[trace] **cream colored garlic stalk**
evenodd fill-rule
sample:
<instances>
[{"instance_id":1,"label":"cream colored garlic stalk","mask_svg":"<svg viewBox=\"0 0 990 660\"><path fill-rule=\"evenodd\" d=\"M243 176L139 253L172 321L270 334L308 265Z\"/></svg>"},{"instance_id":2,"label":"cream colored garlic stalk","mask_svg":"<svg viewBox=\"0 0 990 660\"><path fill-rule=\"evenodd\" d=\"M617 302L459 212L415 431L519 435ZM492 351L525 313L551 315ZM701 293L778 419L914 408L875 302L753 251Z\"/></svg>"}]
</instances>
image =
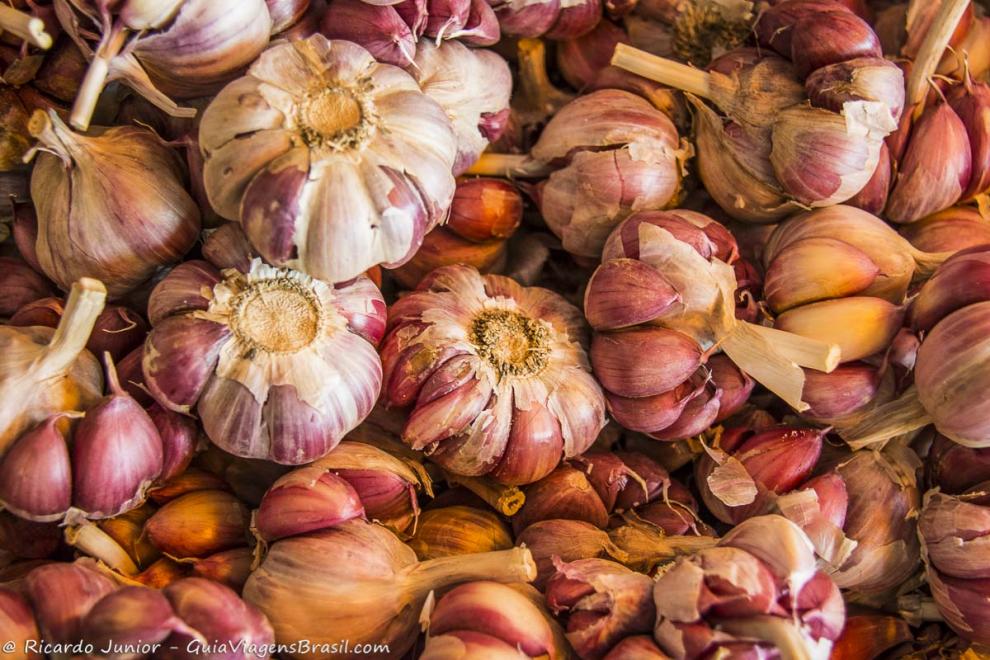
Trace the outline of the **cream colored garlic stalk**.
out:
<instances>
[{"instance_id":1,"label":"cream colored garlic stalk","mask_svg":"<svg viewBox=\"0 0 990 660\"><path fill-rule=\"evenodd\" d=\"M423 280L415 292L401 299L390 308L389 331L382 350L385 373L384 400L388 406L412 407L401 437L414 449L427 451L433 460L455 474L473 476L488 474L505 485L535 482L555 468L562 458L582 454L594 441L605 422L605 405L602 390L592 376L582 341L584 330L580 312L556 293L537 287L524 288L509 278L493 275L482 276L471 267L450 266L437 269Z\"/></svg>"},{"instance_id":2,"label":"cream colored garlic stalk","mask_svg":"<svg viewBox=\"0 0 990 660\"><path fill-rule=\"evenodd\" d=\"M271 264L290 267L327 281L338 282L352 279L375 264L400 265L416 252L425 234L445 217L453 196L455 183L451 171L458 148L457 138L445 111L422 91L414 78L397 67L376 62L365 49L347 41L331 41L318 34L304 40L274 45L252 65L245 76L229 84L204 111L199 141L205 160L205 186L211 204L221 216L241 222L252 245Z\"/></svg>"},{"instance_id":3,"label":"cream colored garlic stalk","mask_svg":"<svg viewBox=\"0 0 990 660\"><path fill-rule=\"evenodd\" d=\"M326 454L369 413L380 391L381 365L374 347L384 332L384 300L366 276L336 287L293 270L274 268L256 259L247 273L234 269L219 270L204 261L187 261L172 271L154 290L149 301L149 316L153 326L145 346L143 365L146 386L162 406L188 415L196 411L210 440L234 455L292 464L306 463Z\"/></svg>"}]
</instances>

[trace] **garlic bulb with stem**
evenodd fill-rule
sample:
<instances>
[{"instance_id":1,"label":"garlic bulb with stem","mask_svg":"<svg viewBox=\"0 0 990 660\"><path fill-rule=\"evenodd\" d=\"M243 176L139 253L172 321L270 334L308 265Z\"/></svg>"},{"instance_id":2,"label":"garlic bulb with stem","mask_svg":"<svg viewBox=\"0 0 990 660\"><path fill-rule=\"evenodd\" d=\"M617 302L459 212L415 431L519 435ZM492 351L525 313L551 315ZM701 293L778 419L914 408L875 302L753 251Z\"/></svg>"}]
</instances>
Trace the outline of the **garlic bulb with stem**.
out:
<instances>
[{"instance_id":1,"label":"garlic bulb with stem","mask_svg":"<svg viewBox=\"0 0 990 660\"><path fill-rule=\"evenodd\" d=\"M414 449L427 451L432 460L457 475L478 476L488 474L501 483L513 485L533 482L550 472L563 459L587 450L605 424L602 392L590 374L582 342L584 333L579 312L558 294L539 288L526 288L503 276L481 275L470 267L452 266L436 269L422 281L415 292L401 299L389 309L389 330L383 344L384 386L383 399L386 405L412 409L402 432L403 441Z\"/></svg>"},{"instance_id":2,"label":"garlic bulb with stem","mask_svg":"<svg viewBox=\"0 0 990 660\"><path fill-rule=\"evenodd\" d=\"M417 616L430 591L474 580L505 582L531 581L535 575L535 566L528 550L520 548L493 552L446 557L418 563L414 552L384 527L360 520L351 520L333 528L276 541L244 587L244 599L267 614L273 625L277 642L287 644L303 639L320 646L305 657L328 658L333 656L328 644L346 638L354 645L372 642L388 644L390 654L401 654L407 651L417 637ZM354 558L346 563L338 560L345 555ZM301 653L290 653L290 657L303 657Z\"/></svg>"},{"instance_id":3,"label":"garlic bulb with stem","mask_svg":"<svg viewBox=\"0 0 990 660\"><path fill-rule=\"evenodd\" d=\"M240 221L251 244L271 264L293 268L332 283L350 280L376 264L398 265L409 259L419 246L425 233L445 217L456 186L451 172L457 149L457 138L443 109L425 94L410 75L390 65L376 63L367 51L352 43L313 35L307 39L274 45L253 64L245 76L229 84L209 105L201 122L199 143L205 159L205 186L212 206L225 218Z\"/></svg>"},{"instance_id":4,"label":"garlic bulb with stem","mask_svg":"<svg viewBox=\"0 0 990 660\"><path fill-rule=\"evenodd\" d=\"M161 268L179 261L196 241L200 227L200 212L184 187L182 166L176 155L151 130L136 126L114 127L91 137L72 132L54 112L37 111L32 117L29 129L39 142L30 186L38 217L37 258L44 272L64 290L80 277L95 277L103 280L111 298L119 297L146 282Z\"/></svg>"},{"instance_id":5,"label":"garlic bulb with stem","mask_svg":"<svg viewBox=\"0 0 990 660\"><path fill-rule=\"evenodd\" d=\"M336 287L293 270L274 268L255 259L248 273L229 268L221 272L205 261L184 262L157 285L148 304L152 330L145 345L144 372L146 386L164 408L188 414L195 408L211 441L237 456L263 458L286 464L306 463L325 454L370 412L381 385L381 366L374 348L384 330L384 303L376 287L365 276Z\"/></svg>"},{"instance_id":6,"label":"garlic bulb with stem","mask_svg":"<svg viewBox=\"0 0 990 660\"><path fill-rule=\"evenodd\" d=\"M161 4L132 0L112 6L101 2L56 0L56 13L63 27L91 62L71 114L70 123L79 130L87 130L101 92L108 80L121 80L165 112L177 116L192 117L196 110L178 106L172 98L195 98L212 94L234 77L268 45L273 23L265 0L176 0ZM94 28L98 42L92 46L88 41Z\"/></svg>"},{"instance_id":7,"label":"garlic bulb with stem","mask_svg":"<svg viewBox=\"0 0 990 660\"><path fill-rule=\"evenodd\" d=\"M46 50L52 47L53 41L52 36L46 32L46 27L42 19L7 5L1 5L0 10L0 33L7 32L21 39L27 44Z\"/></svg>"}]
</instances>

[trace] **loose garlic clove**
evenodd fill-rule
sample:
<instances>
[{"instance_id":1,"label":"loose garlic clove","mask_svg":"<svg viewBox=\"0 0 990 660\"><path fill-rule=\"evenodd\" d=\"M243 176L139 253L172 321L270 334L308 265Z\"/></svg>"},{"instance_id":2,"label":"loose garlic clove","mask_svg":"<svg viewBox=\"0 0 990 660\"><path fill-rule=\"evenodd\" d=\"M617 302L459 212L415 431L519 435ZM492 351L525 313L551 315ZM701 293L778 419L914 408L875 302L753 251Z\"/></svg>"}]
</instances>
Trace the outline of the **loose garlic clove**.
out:
<instances>
[{"instance_id":1,"label":"loose garlic clove","mask_svg":"<svg viewBox=\"0 0 990 660\"><path fill-rule=\"evenodd\" d=\"M271 542L286 537L335 526L347 520L365 517L365 512L357 493L344 479L317 467L306 467L297 469L280 478L266 493L254 517L253 527L264 541Z\"/></svg>"},{"instance_id":2,"label":"loose garlic clove","mask_svg":"<svg viewBox=\"0 0 990 660\"><path fill-rule=\"evenodd\" d=\"M854 361L880 353L888 347L900 328L904 317L904 309L882 299L868 296L853 296L818 302L791 309L777 317L774 327L808 338L839 345L843 361Z\"/></svg>"},{"instance_id":3,"label":"loose garlic clove","mask_svg":"<svg viewBox=\"0 0 990 660\"><path fill-rule=\"evenodd\" d=\"M421 561L442 557L507 549L513 546L512 539L509 530L499 517L490 511L461 505L425 510L419 517L414 534L408 542Z\"/></svg>"},{"instance_id":4,"label":"loose garlic clove","mask_svg":"<svg viewBox=\"0 0 990 660\"><path fill-rule=\"evenodd\" d=\"M31 571L24 580L25 594L32 604L41 630L45 636L55 642L72 644L78 641L86 630L83 619L95 604L118 587L109 578L95 570L77 563L61 563L57 562L43 565Z\"/></svg>"},{"instance_id":5,"label":"loose garlic clove","mask_svg":"<svg viewBox=\"0 0 990 660\"><path fill-rule=\"evenodd\" d=\"M868 288L880 274L880 269L867 254L852 245L841 240L829 238L808 238L793 242L775 255L767 270L764 288L766 299L774 311L779 313L798 306L827 299L854 295Z\"/></svg>"},{"instance_id":6,"label":"loose garlic clove","mask_svg":"<svg viewBox=\"0 0 990 660\"><path fill-rule=\"evenodd\" d=\"M171 501L156 512L146 523L145 532L155 546L165 554L180 559L202 557L247 544L249 519L247 509L236 497L222 491L204 490L189 493Z\"/></svg>"},{"instance_id":7,"label":"loose garlic clove","mask_svg":"<svg viewBox=\"0 0 990 660\"><path fill-rule=\"evenodd\" d=\"M20 517L39 522L50 522L60 520L72 504L72 485L70 460L65 438L59 426L63 418L63 414L55 414L23 435L12 445L0 463L0 498L3 508Z\"/></svg>"},{"instance_id":8,"label":"loose garlic clove","mask_svg":"<svg viewBox=\"0 0 990 660\"><path fill-rule=\"evenodd\" d=\"M948 252L954 253L964 249L990 243L990 222L984 219L977 208L965 206L955 206L910 224L901 226L899 231L916 249L931 253Z\"/></svg>"},{"instance_id":9,"label":"loose garlic clove","mask_svg":"<svg viewBox=\"0 0 990 660\"><path fill-rule=\"evenodd\" d=\"M811 407L804 413L804 417L811 420L829 423L863 409L874 400L879 392L881 384L880 371L874 366L861 362L848 362L838 366L834 371L828 374L806 369L805 385L802 397Z\"/></svg>"}]
</instances>

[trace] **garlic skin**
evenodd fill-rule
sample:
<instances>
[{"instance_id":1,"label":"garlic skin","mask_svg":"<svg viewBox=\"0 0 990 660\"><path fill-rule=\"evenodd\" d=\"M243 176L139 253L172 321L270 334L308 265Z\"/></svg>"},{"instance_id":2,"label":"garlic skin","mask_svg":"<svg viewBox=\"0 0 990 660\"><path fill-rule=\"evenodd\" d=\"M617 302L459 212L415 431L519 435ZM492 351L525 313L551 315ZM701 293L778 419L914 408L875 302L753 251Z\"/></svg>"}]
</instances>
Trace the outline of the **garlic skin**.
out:
<instances>
[{"instance_id":1,"label":"garlic skin","mask_svg":"<svg viewBox=\"0 0 990 660\"><path fill-rule=\"evenodd\" d=\"M311 461L327 453L371 411L381 385L381 365L374 346L383 333L385 307L379 291L365 276L337 288L293 270L274 268L255 260L248 273L229 268L221 272L204 261L187 262L174 269L154 290L148 305L153 328L146 342L143 363L145 383L158 402L167 409L188 414L195 408L211 441L236 456L265 459L292 465Z\"/></svg>"},{"instance_id":2,"label":"garlic skin","mask_svg":"<svg viewBox=\"0 0 990 660\"><path fill-rule=\"evenodd\" d=\"M55 112L38 112L31 119L31 131L45 149L37 157L31 180L31 194L38 214L37 258L44 272L64 290L81 277L93 277L104 281L111 299L132 291L153 276L158 269L179 261L195 242L200 228L200 212L183 185L184 174L178 157L150 130L140 127L113 127L94 137L72 133Z\"/></svg>"},{"instance_id":3,"label":"garlic skin","mask_svg":"<svg viewBox=\"0 0 990 660\"><path fill-rule=\"evenodd\" d=\"M458 147L453 169L454 175L460 175L475 162L491 141L497 140L503 131L509 112L509 101L512 89L512 77L507 62L494 52L486 49L471 49L456 41L446 41L438 46L424 40L417 48L415 60L408 70L418 82L424 93L442 107L450 120L457 139Z\"/></svg>"},{"instance_id":4,"label":"garlic skin","mask_svg":"<svg viewBox=\"0 0 990 660\"><path fill-rule=\"evenodd\" d=\"M416 292L402 298L389 309L389 330L382 346L385 385L382 398L388 406L413 408L402 432L403 441L415 450L424 450L437 462L453 473L469 476L489 474L498 482L514 485L533 482L549 473L563 458L580 454L590 446L605 423L603 393L591 375L582 342L584 330L579 311L555 293L539 288L524 288L508 278L492 275L483 276L470 267L450 266L436 270L421 282Z\"/></svg>"},{"instance_id":5,"label":"garlic skin","mask_svg":"<svg viewBox=\"0 0 990 660\"><path fill-rule=\"evenodd\" d=\"M692 154L690 146L681 141L671 120L642 97L620 90L600 90L580 97L569 103L553 116L531 151L533 158L552 165L561 165L539 188L538 199L541 212L551 230L560 237L566 250L577 256L598 258L607 237L614 227L632 212L665 208L675 202L679 194L684 163Z\"/></svg>"},{"instance_id":6,"label":"garlic skin","mask_svg":"<svg viewBox=\"0 0 990 660\"><path fill-rule=\"evenodd\" d=\"M390 65L376 63L368 52L357 45L314 35L307 39L274 45L251 66L246 76L229 84L209 105L201 121L199 143L205 159L204 182L211 204L223 218L240 221L251 244L271 264L290 267L333 283L350 280L376 264L398 265L409 259L419 246L425 233L444 218L456 187L451 172L457 152L457 138L443 109L421 91L413 77Z\"/></svg>"}]
</instances>

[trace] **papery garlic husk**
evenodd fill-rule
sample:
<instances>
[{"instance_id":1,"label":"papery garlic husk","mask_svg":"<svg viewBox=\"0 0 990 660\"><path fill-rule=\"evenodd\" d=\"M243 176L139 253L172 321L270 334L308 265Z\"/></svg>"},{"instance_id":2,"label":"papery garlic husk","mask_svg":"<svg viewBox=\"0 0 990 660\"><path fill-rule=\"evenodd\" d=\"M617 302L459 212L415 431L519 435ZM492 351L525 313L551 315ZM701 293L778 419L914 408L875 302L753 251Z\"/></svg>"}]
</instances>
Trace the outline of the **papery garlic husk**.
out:
<instances>
[{"instance_id":1,"label":"papery garlic husk","mask_svg":"<svg viewBox=\"0 0 990 660\"><path fill-rule=\"evenodd\" d=\"M895 616L875 614L859 614L848 617L842 634L833 647L831 659L836 660L852 660L866 656L875 658L887 651L902 644L911 642L915 639L912 631L905 620Z\"/></svg>"},{"instance_id":2,"label":"papery garlic husk","mask_svg":"<svg viewBox=\"0 0 990 660\"><path fill-rule=\"evenodd\" d=\"M245 547L228 550L213 554L203 559L195 560L192 565L192 575L223 584L240 593L251 572L254 561L254 549Z\"/></svg>"},{"instance_id":3,"label":"papery garlic husk","mask_svg":"<svg viewBox=\"0 0 990 660\"><path fill-rule=\"evenodd\" d=\"M967 248L990 243L990 221L986 220L976 208L965 206L955 206L913 223L901 226L900 232L915 248L928 252L955 252Z\"/></svg>"},{"instance_id":4,"label":"papery garlic husk","mask_svg":"<svg viewBox=\"0 0 990 660\"><path fill-rule=\"evenodd\" d=\"M604 401L600 388L591 376L584 347L580 312L557 294L541 288L524 288L508 278L492 275L482 276L475 270L457 265L438 269L422 281L416 292L401 299L389 310L389 332L381 348L385 373L383 399L388 406L413 407L402 434L404 442L416 450L426 449L432 459L453 473L468 476L491 475L496 481L512 485L533 482L547 474L564 458L580 454L590 446L604 425Z\"/></svg>"},{"instance_id":5,"label":"papery garlic husk","mask_svg":"<svg viewBox=\"0 0 990 660\"><path fill-rule=\"evenodd\" d=\"M838 205L801 214L778 226L767 242L763 252L764 263L768 271L774 268L774 261L797 244L804 246L802 258L795 265L797 271L784 266L781 276L798 280L788 287L791 292L785 297L804 301L819 300L852 294L882 298L894 304L902 303L913 278L917 276L927 276L950 254L922 252L902 238L887 224L873 214L848 206ZM831 259L844 265L830 272L819 264ZM795 286L810 292L804 296L794 296ZM878 271L874 277L868 277L872 269L867 262L872 262ZM818 288L811 283L814 278L823 283ZM787 308L789 304L775 306L779 310ZM816 238L815 244L803 242ZM768 297L773 287L767 285ZM843 361L850 359L843 354Z\"/></svg>"},{"instance_id":6,"label":"papery garlic husk","mask_svg":"<svg viewBox=\"0 0 990 660\"><path fill-rule=\"evenodd\" d=\"M502 0L492 3L503 34L512 37L545 37L549 39L568 39L580 37L593 29L601 19L601 0L581 0L577 2L569 3L558 0L540 0L540 2L529 3L518 0Z\"/></svg>"},{"instance_id":7,"label":"papery garlic husk","mask_svg":"<svg viewBox=\"0 0 990 660\"><path fill-rule=\"evenodd\" d=\"M549 227L561 238L564 248L575 255L597 258L610 231L631 212L663 208L675 202L680 191L683 163L691 156L690 146L680 141L675 127L668 117L642 98L621 90L600 90L580 97L563 107L551 120L532 149L531 155L540 162L564 165L551 174L539 191L540 210Z\"/></svg>"},{"instance_id":8,"label":"papery garlic husk","mask_svg":"<svg viewBox=\"0 0 990 660\"><path fill-rule=\"evenodd\" d=\"M202 490L189 493L169 502L150 517L145 526L145 532L155 547L168 556L180 559L205 557L224 550L246 545L248 537L249 515L244 505L234 496L226 492L214 490Z\"/></svg>"},{"instance_id":9,"label":"papery garlic husk","mask_svg":"<svg viewBox=\"0 0 990 660\"><path fill-rule=\"evenodd\" d=\"M987 612L984 605L990 582L990 556L987 552L987 536L990 531L990 508L966 501L966 496L959 497L946 495L935 490L927 494L919 522L919 532L924 544L928 579L935 601L947 624L964 639L983 644L990 644L990 636L987 632Z\"/></svg>"},{"instance_id":10,"label":"papery garlic husk","mask_svg":"<svg viewBox=\"0 0 990 660\"><path fill-rule=\"evenodd\" d=\"M926 458L926 469L931 486L936 486L943 492L950 494L961 494L967 491L974 490L984 482L990 481L990 448L969 448L958 444L937 433Z\"/></svg>"},{"instance_id":11,"label":"papery garlic husk","mask_svg":"<svg viewBox=\"0 0 990 660\"><path fill-rule=\"evenodd\" d=\"M305 463L325 454L370 412L379 391L381 380L380 362L374 348L384 329L384 303L376 287L365 276L336 287L293 270L275 268L255 260L247 274L231 268L221 272L204 262L187 262L172 271L155 289L148 304L153 328L145 345L144 366L145 383L158 402L168 409L188 414L195 409L210 440L229 453L244 457L269 459L286 464Z\"/></svg>"},{"instance_id":12,"label":"papery garlic husk","mask_svg":"<svg viewBox=\"0 0 990 660\"><path fill-rule=\"evenodd\" d=\"M414 550L421 561L442 557L508 549L513 546L512 537L508 528L497 515L489 511L477 508L458 505L426 510L420 516L411 539L407 543Z\"/></svg>"},{"instance_id":13,"label":"papery garlic husk","mask_svg":"<svg viewBox=\"0 0 990 660\"><path fill-rule=\"evenodd\" d=\"M721 436L717 445L706 449L706 453L695 465L696 482L706 507L718 520L734 525L748 518L773 511L775 496L793 490L809 477L821 453L824 433L819 430L782 427L755 432L751 429L737 427L726 430Z\"/></svg>"},{"instance_id":14,"label":"papery garlic husk","mask_svg":"<svg viewBox=\"0 0 990 660\"><path fill-rule=\"evenodd\" d=\"M304 40L276 45L262 55L244 77L228 85L207 108L200 126L200 146L205 158L205 185L212 205L225 219L240 220L252 245L272 264L291 267L332 282L350 280L375 264L398 265L412 256L425 234L445 216L454 191L453 166L458 144L444 109L423 93L412 77L388 65L378 64L360 46L315 35Z\"/></svg>"},{"instance_id":15,"label":"papery garlic husk","mask_svg":"<svg viewBox=\"0 0 990 660\"><path fill-rule=\"evenodd\" d=\"M83 620L83 640L97 649L111 649L115 646L121 650L107 654L124 660L141 658L143 654L139 649L141 644L154 645L164 642L172 633L188 630L175 614L162 592L140 586L125 586L104 597L91 608Z\"/></svg>"},{"instance_id":16,"label":"papery garlic husk","mask_svg":"<svg viewBox=\"0 0 990 660\"><path fill-rule=\"evenodd\" d=\"M659 577L654 587L654 600L657 610L654 637L661 649L677 658L701 658L719 652L758 655L765 651L780 653L782 657L827 658L833 641L840 635L845 619L845 609L839 590L824 572L817 571L811 542L797 526L783 518L771 515L752 518L742 523L721 539L718 546L681 559Z\"/></svg>"},{"instance_id":17,"label":"papery garlic husk","mask_svg":"<svg viewBox=\"0 0 990 660\"><path fill-rule=\"evenodd\" d=\"M480 581L459 585L443 595L437 602L424 625L428 636L421 657L427 659L484 657L493 659L504 657L547 657L555 652L555 644L552 630L543 612L524 595L507 585L488 581Z\"/></svg>"},{"instance_id":18,"label":"papery garlic husk","mask_svg":"<svg viewBox=\"0 0 990 660\"><path fill-rule=\"evenodd\" d=\"M958 252L944 262L929 280L925 282L912 302L909 316L912 328L924 332L929 331L946 316L969 305L990 300L990 247L986 245L965 249Z\"/></svg>"},{"instance_id":19,"label":"papery garlic husk","mask_svg":"<svg viewBox=\"0 0 990 660\"><path fill-rule=\"evenodd\" d=\"M990 87L985 82L973 83L968 70L963 85L950 93L949 103L966 128L971 152L971 174L969 183L960 198L966 200L986 192L990 187Z\"/></svg>"},{"instance_id":20,"label":"papery garlic husk","mask_svg":"<svg viewBox=\"0 0 990 660\"><path fill-rule=\"evenodd\" d=\"M211 660L246 660L255 654L251 648L263 648L274 644L274 633L271 625L263 614L255 607L246 603L229 587L202 578L187 578L175 582L164 588L162 592L171 605L174 612L184 623L189 631L176 631L166 642L167 651L162 656L171 660L183 658L205 657ZM216 652L210 652L210 646L218 647Z\"/></svg>"},{"instance_id":21,"label":"papery garlic husk","mask_svg":"<svg viewBox=\"0 0 990 660\"><path fill-rule=\"evenodd\" d=\"M50 296L54 293L50 283L23 260L12 257L2 256L0 260L0 267L3 273L0 277L0 292L2 292L2 302L0 302L0 317L12 317L26 305Z\"/></svg>"},{"instance_id":22,"label":"papery garlic husk","mask_svg":"<svg viewBox=\"0 0 990 660\"><path fill-rule=\"evenodd\" d=\"M940 433L965 446L974 447L990 446L989 401L981 394L990 375L990 360L985 359L990 347L984 328L990 321L990 302L979 302L959 309L941 320L925 338L918 352L915 374L918 399Z\"/></svg>"},{"instance_id":23,"label":"papery garlic husk","mask_svg":"<svg viewBox=\"0 0 990 660\"><path fill-rule=\"evenodd\" d=\"M123 548L138 567L147 567L160 557L160 553L146 536L143 527L146 522L156 510L150 505L146 504L114 517L103 520L98 523L99 528L105 532Z\"/></svg>"},{"instance_id":24,"label":"papery garlic husk","mask_svg":"<svg viewBox=\"0 0 990 660\"><path fill-rule=\"evenodd\" d=\"M313 463L311 467L327 471L345 481L356 493L367 517L399 533L408 531L415 526L420 512L417 496L418 490L433 495L429 477L411 461L372 445L354 441L345 441L328 454Z\"/></svg>"},{"instance_id":25,"label":"papery garlic husk","mask_svg":"<svg viewBox=\"0 0 990 660\"><path fill-rule=\"evenodd\" d=\"M427 96L436 101L447 114L457 139L457 152L452 173L459 175L475 162L491 141L497 140L503 131L509 111L509 101L512 89L512 77L507 63L502 57L487 49L470 49L457 41L446 41L437 46L425 40L417 47L416 56L409 70Z\"/></svg>"},{"instance_id":26,"label":"papery garlic husk","mask_svg":"<svg viewBox=\"0 0 990 660\"><path fill-rule=\"evenodd\" d=\"M153 421L134 399L121 388L112 361L107 357L107 379L111 393L87 412L74 430L71 450L72 460L73 507L88 518L111 517L143 503L147 489L162 473L164 451L161 437Z\"/></svg>"},{"instance_id":27,"label":"papery garlic husk","mask_svg":"<svg viewBox=\"0 0 990 660\"><path fill-rule=\"evenodd\" d=\"M513 527L517 534L537 522L552 519L564 519L584 521L601 528L606 528L610 511L599 494L599 489L592 483L584 470L565 464L557 467L553 472L526 488L526 500L522 508L512 519Z\"/></svg>"},{"instance_id":28,"label":"papery garlic husk","mask_svg":"<svg viewBox=\"0 0 990 660\"><path fill-rule=\"evenodd\" d=\"M76 643L85 631L83 619L95 604L118 587L112 580L96 570L77 563L65 563L55 562L35 568L24 578L24 592L33 607L40 630L46 639L60 643Z\"/></svg>"},{"instance_id":29,"label":"papery garlic husk","mask_svg":"<svg viewBox=\"0 0 990 660\"><path fill-rule=\"evenodd\" d=\"M594 371L607 392L611 411L621 423L662 440L677 440L701 433L717 419L735 411L748 393L748 378L764 384L800 411L807 407L799 400L804 376L797 363L828 372L839 362L839 351L835 345L801 339L737 319L735 310L737 282L731 262L738 260L738 248L732 235L723 226L701 213L678 209L673 211L634 214L617 227L606 243L603 253L604 263L587 288L585 306L597 331L640 323L632 329L596 333L591 352ZM719 347L740 371L720 366L718 372L703 369L703 363ZM613 268L612 259L636 259L649 268ZM622 289L619 300L629 299L629 309L621 303L605 304L598 299ZM721 379L731 391L725 412L721 410ZM664 360L642 360L643 354L663 353ZM652 293L654 297L638 295L640 288Z\"/></svg>"},{"instance_id":30,"label":"papery garlic husk","mask_svg":"<svg viewBox=\"0 0 990 660\"><path fill-rule=\"evenodd\" d=\"M653 580L648 576L634 572L617 563L602 559L584 559L568 563L556 561L557 573L548 581L545 591L548 606L557 614L565 613L567 638L580 658L602 657L623 638L631 635L649 632L652 628L656 615L653 599Z\"/></svg>"},{"instance_id":31,"label":"papery garlic husk","mask_svg":"<svg viewBox=\"0 0 990 660\"><path fill-rule=\"evenodd\" d=\"M292 471L275 482L265 495L253 518L252 528L265 542L272 542L281 538L332 527L348 520L365 517L364 509L356 492L346 481L335 475L316 467L304 467Z\"/></svg>"},{"instance_id":32,"label":"papery garlic husk","mask_svg":"<svg viewBox=\"0 0 990 660\"><path fill-rule=\"evenodd\" d=\"M32 641L36 646L40 639L40 634L31 609L25 598L14 591L4 588L0 588L0 634L5 640L9 640L10 651L5 651L5 657L15 660L26 660L39 657L37 653L29 651Z\"/></svg>"},{"instance_id":33,"label":"papery garlic husk","mask_svg":"<svg viewBox=\"0 0 990 660\"><path fill-rule=\"evenodd\" d=\"M900 159L897 177L894 181L885 212L886 217L897 223L911 223L951 206L961 199L971 180L972 168L972 153L966 126L949 103L942 100L927 109L912 127L906 150Z\"/></svg>"},{"instance_id":34,"label":"papery garlic husk","mask_svg":"<svg viewBox=\"0 0 990 660\"><path fill-rule=\"evenodd\" d=\"M277 643L284 644L304 639L316 644L327 644L347 638L353 646L366 643L388 644L390 654L403 654L411 647L417 636L417 617L430 591L463 582L482 579L504 582L529 581L535 576L535 566L528 550L517 548L510 550L435 559L417 563L415 553L384 527L353 519L335 528L276 542L245 585L244 599L262 610L274 626ZM327 658L340 655L317 649L305 657ZM299 658L304 654L289 652L290 657Z\"/></svg>"},{"instance_id":35,"label":"papery garlic husk","mask_svg":"<svg viewBox=\"0 0 990 660\"><path fill-rule=\"evenodd\" d=\"M38 216L37 258L45 273L64 290L82 276L103 279L111 297L119 297L143 284L160 268L176 262L194 245L200 228L199 210L184 188L182 168L177 156L151 131L142 127L114 127L92 137L73 133L54 112L36 112L31 120L31 132L41 143L32 175L31 189Z\"/></svg>"},{"instance_id":36,"label":"papery garlic husk","mask_svg":"<svg viewBox=\"0 0 990 660\"><path fill-rule=\"evenodd\" d=\"M195 110L178 106L172 98L186 99L209 96L234 77L268 45L273 21L264 0L185 0L165 3L127 3L113 9L117 15L93 2L63 3L56 12L63 27L91 62L71 114L72 126L86 131L104 85L111 80L120 80L167 113L179 116L193 116ZM92 45L85 40L93 35L80 27L90 22L100 27L99 42Z\"/></svg>"},{"instance_id":37,"label":"papery garlic husk","mask_svg":"<svg viewBox=\"0 0 990 660\"><path fill-rule=\"evenodd\" d=\"M5 325L0 327L0 355L4 356L0 368L0 456L5 453L17 438L52 414L89 408L100 400L103 388L101 369L96 359L84 348L104 303L107 291L99 281L84 278L73 285L62 320L56 330L42 327L17 328Z\"/></svg>"},{"instance_id":38,"label":"papery garlic husk","mask_svg":"<svg viewBox=\"0 0 990 660\"><path fill-rule=\"evenodd\" d=\"M558 559L567 562L598 557L614 558L619 561L626 561L630 558L624 551L614 544L606 532L585 521L560 519L550 519L534 523L516 535L516 544L530 550L537 567L537 576L533 583L541 589L556 572L554 561Z\"/></svg>"},{"instance_id":39,"label":"papery garlic husk","mask_svg":"<svg viewBox=\"0 0 990 660\"><path fill-rule=\"evenodd\" d=\"M904 76L901 68L892 62L881 58L858 58L837 63L817 69L805 80L805 88L812 105L836 112L842 112L846 103L850 101L874 101L886 105L894 122L899 122L904 108Z\"/></svg>"}]
</instances>

